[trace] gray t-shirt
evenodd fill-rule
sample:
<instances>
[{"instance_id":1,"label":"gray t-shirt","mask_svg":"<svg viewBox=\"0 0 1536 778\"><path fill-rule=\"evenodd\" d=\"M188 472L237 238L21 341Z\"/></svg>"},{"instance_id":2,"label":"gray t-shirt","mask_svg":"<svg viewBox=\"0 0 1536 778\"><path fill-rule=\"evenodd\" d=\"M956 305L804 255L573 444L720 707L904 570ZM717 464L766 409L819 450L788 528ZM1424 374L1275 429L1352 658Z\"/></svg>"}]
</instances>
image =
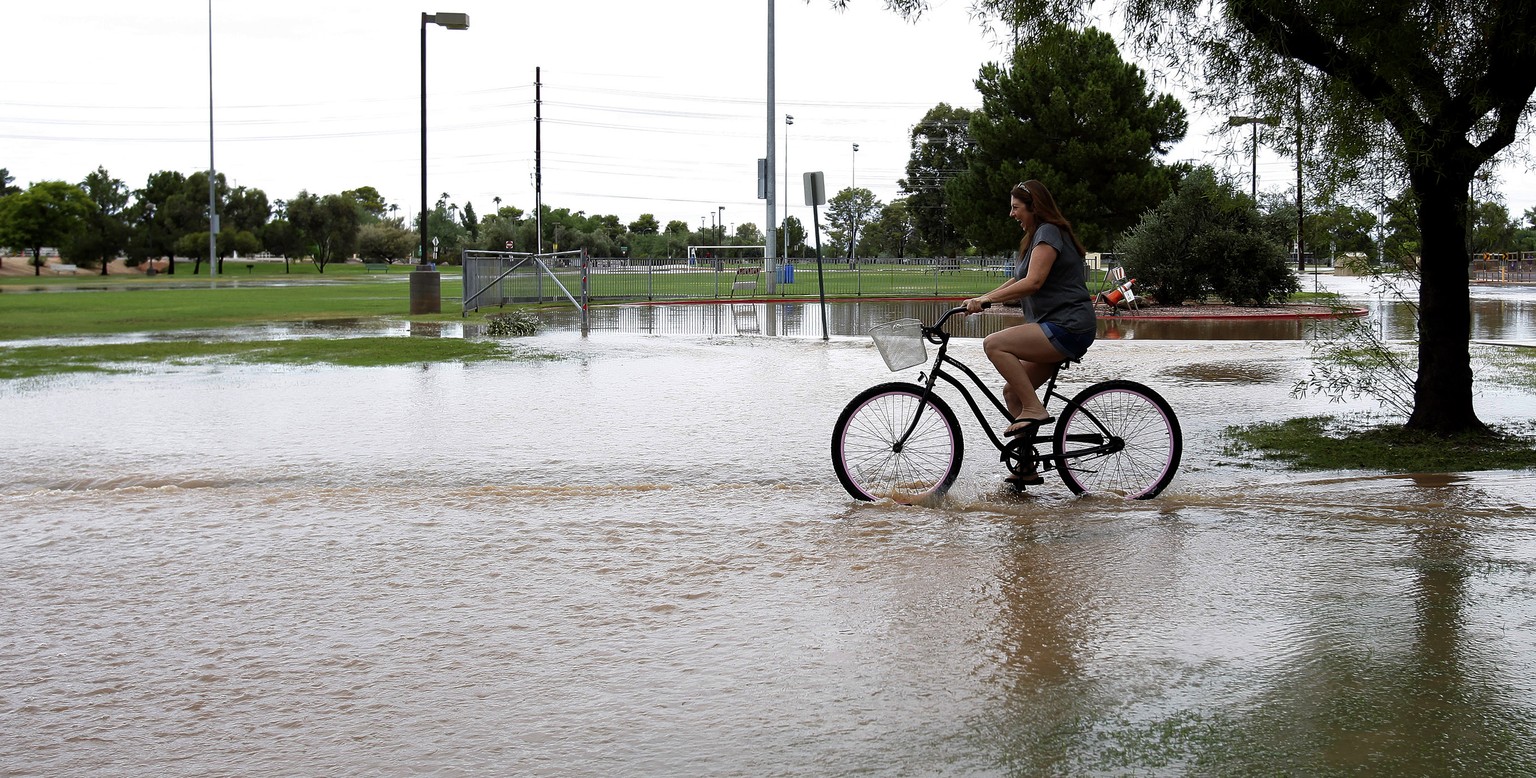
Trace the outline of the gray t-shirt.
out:
<instances>
[{"instance_id":1,"label":"gray t-shirt","mask_svg":"<svg viewBox=\"0 0 1536 778\"><path fill-rule=\"evenodd\" d=\"M1036 246L1044 242L1057 250L1057 256L1041 288L1032 295L1021 299L1026 322L1034 323L1046 321L1059 325L1069 332L1083 334L1095 332L1096 322L1092 301L1087 291L1085 262L1075 245L1056 225L1047 223L1038 226L1028 249L1018 263L1014 273L1016 279L1023 279L1028 274L1029 260Z\"/></svg>"}]
</instances>

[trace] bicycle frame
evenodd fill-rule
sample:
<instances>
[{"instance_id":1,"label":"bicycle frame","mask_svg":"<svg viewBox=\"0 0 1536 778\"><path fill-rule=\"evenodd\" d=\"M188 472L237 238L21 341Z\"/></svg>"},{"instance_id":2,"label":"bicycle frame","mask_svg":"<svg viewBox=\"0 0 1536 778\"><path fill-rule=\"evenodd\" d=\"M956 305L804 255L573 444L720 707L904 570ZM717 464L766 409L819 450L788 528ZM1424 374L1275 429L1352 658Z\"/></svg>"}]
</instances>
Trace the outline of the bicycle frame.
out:
<instances>
[{"instance_id":1,"label":"bicycle frame","mask_svg":"<svg viewBox=\"0 0 1536 778\"><path fill-rule=\"evenodd\" d=\"M943 329L949 317L965 309L956 308L949 311L931 326L923 325L923 336L940 348L930 369L918 377L924 391L911 423L896 444L898 451L916 429L937 381L942 378L957 390L965 400L995 448L1006 455L1011 450L1021 450L1024 446L1050 442L1051 437L1036 435L1030 438L1006 441L999 437L987 420L985 413L970 391L958 378L943 369L946 364L958 369L976 386L1006 420L1012 419L1005 405L971 367L946 354L951 334ZM1061 459L1104 453L1112 453L1118 449L1116 440L1103 434L1070 435L1072 442L1091 443L1094 447L1064 453ZM1071 400L1056 390L1059 372L1073 360L1064 360L1056 364L1044 387L1044 405L1048 407L1053 397L1065 404ZM1054 452L1038 457L1044 468L1050 469L1059 465ZM1103 433L1103 425L1093 419Z\"/></svg>"}]
</instances>

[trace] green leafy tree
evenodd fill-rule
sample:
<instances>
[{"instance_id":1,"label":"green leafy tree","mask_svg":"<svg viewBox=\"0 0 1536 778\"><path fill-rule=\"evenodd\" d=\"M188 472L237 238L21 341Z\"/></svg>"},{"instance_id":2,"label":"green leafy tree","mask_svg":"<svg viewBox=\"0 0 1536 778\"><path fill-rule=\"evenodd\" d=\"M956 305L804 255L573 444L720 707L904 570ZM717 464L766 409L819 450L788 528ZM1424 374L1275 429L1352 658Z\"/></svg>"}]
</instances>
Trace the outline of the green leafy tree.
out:
<instances>
[{"instance_id":1,"label":"green leafy tree","mask_svg":"<svg viewBox=\"0 0 1536 778\"><path fill-rule=\"evenodd\" d=\"M1521 221L1517 223L1513 239L1513 249L1523 252L1529 252L1536 251L1536 206L1526 210Z\"/></svg>"},{"instance_id":2,"label":"green leafy tree","mask_svg":"<svg viewBox=\"0 0 1536 778\"><path fill-rule=\"evenodd\" d=\"M478 249L499 251L514 250L531 251L530 245L519 241L518 234L523 214L522 210L512 206L499 206L496 213L482 217L479 232L479 239L476 244ZM510 250L507 245L509 241L514 245Z\"/></svg>"},{"instance_id":3,"label":"green leafy tree","mask_svg":"<svg viewBox=\"0 0 1536 778\"><path fill-rule=\"evenodd\" d=\"M1378 225L1377 216L1363 209L1343 204L1336 204L1312 213L1307 221L1307 244L1315 248L1329 250L1331 257L1346 253L1374 256L1376 252L1376 241L1374 236Z\"/></svg>"},{"instance_id":4,"label":"green leafy tree","mask_svg":"<svg viewBox=\"0 0 1536 778\"><path fill-rule=\"evenodd\" d=\"M1474 201L1470 207L1472 224L1468 242L1471 253L1476 256L1485 253L1504 253L1513 247L1516 231L1516 227L1509 214L1508 209L1503 203L1495 201Z\"/></svg>"},{"instance_id":5,"label":"green leafy tree","mask_svg":"<svg viewBox=\"0 0 1536 778\"><path fill-rule=\"evenodd\" d=\"M898 198L880 209L879 215L860 231L860 255L871 256L907 257L916 235L915 221L910 210L910 199Z\"/></svg>"},{"instance_id":6,"label":"green leafy tree","mask_svg":"<svg viewBox=\"0 0 1536 778\"><path fill-rule=\"evenodd\" d=\"M470 242L477 242L479 238L480 224L473 207L472 203L467 202L461 214L461 225L468 234Z\"/></svg>"},{"instance_id":7,"label":"green leafy tree","mask_svg":"<svg viewBox=\"0 0 1536 778\"><path fill-rule=\"evenodd\" d=\"M906 209L910 214L915 236L923 243L946 256L959 254L966 246L952 218L947 183L965 171L972 147L969 126L974 115L972 111L941 103L928 111L911 130L911 155L906 167L906 176L897 183L906 196Z\"/></svg>"},{"instance_id":8,"label":"green leafy tree","mask_svg":"<svg viewBox=\"0 0 1536 778\"><path fill-rule=\"evenodd\" d=\"M1235 190L1232 185L1218 182L1209 166L1194 169L1180 184L1178 191L1145 216L1121 244L1127 274L1137 279L1137 289L1164 304L1177 305L1189 301L1200 302L1212 294L1230 303L1263 305L1282 301L1300 289L1283 247L1267 236L1264 221L1250 197Z\"/></svg>"},{"instance_id":9,"label":"green leafy tree","mask_svg":"<svg viewBox=\"0 0 1536 778\"><path fill-rule=\"evenodd\" d=\"M46 246L57 247L83 225L97 207L85 192L75 185L60 181L44 181L32 185L24 191L0 198L0 245L31 249L35 275L40 275L42 264L41 249Z\"/></svg>"},{"instance_id":10,"label":"green leafy tree","mask_svg":"<svg viewBox=\"0 0 1536 778\"><path fill-rule=\"evenodd\" d=\"M237 253L256 253L262 249L259 235L270 217L271 211L266 195L259 189L229 187L224 173L216 173L214 180L214 201L219 219L220 234L215 246L215 254L222 259ZM208 176L205 171L197 171L187 176L181 192L171 197L168 204L181 234L173 244L178 254L194 257L194 276L200 272L202 261L207 256L209 219L209 195ZM185 236L201 233L202 241L200 246Z\"/></svg>"},{"instance_id":11,"label":"green leafy tree","mask_svg":"<svg viewBox=\"0 0 1536 778\"><path fill-rule=\"evenodd\" d=\"M1062 24L1042 24L1035 38L1017 47L1008 65L986 64L975 82L983 104L970 123L971 150L965 171L947 185L952 217L962 235L984 251L1010 250L1018 245L1019 229L1007 217L1008 192L1018 182L1036 178L1046 185L1086 246L1104 246L1170 193L1178 173L1157 160L1185 135L1188 126L1184 109L1173 97L1152 92L1141 69L1123 60L1111 36L1095 28L1079 31Z\"/></svg>"},{"instance_id":12,"label":"green leafy tree","mask_svg":"<svg viewBox=\"0 0 1536 778\"><path fill-rule=\"evenodd\" d=\"M392 263L412 256L419 243L419 236L414 232L387 221L381 221L363 225L359 228L357 242L357 253L364 261Z\"/></svg>"},{"instance_id":13,"label":"green leafy tree","mask_svg":"<svg viewBox=\"0 0 1536 778\"><path fill-rule=\"evenodd\" d=\"M291 260L304 256L308 248L304 237L294 225L285 218L278 218L271 221L262 228L260 236L265 250L284 257L285 273L291 273ZM286 216L286 203L282 213Z\"/></svg>"},{"instance_id":14,"label":"green leafy tree","mask_svg":"<svg viewBox=\"0 0 1536 778\"><path fill-rule=\"evenodd\" d=\"M333 261L342 261L356 250L359 221L355 200L346 195L334 194L321 197L302 190L299 195L287 203L288 218L308 246L318 271L324 273L325 266Z\"/></svg>"},{"instance_id":15,"label":"green leafy tree","mask_svg":"<svg viewBox=\"0 0 1536 778\"><path fill-rule=\"evenodd\" d=\"M373 186L363 186L340 193L345 197L355 202L359 210L360 224L367 224L383 220L389 211L389 205L381 194Z\"/></svg>"},{"instance_id":16,"label":"green leafy tree","mask_svg":"<svg viewBox=\"0 0 1536 778\"><path fill-rule=\"evenodd\" d=\"M184 193L187 177L176 171L160 171L149 176L144 187L134 191L134 201L127 214L132 231L127 249L129 261L133 263L164 258L168 259L167 274L174 274L176 269L176 244L182 235L197 230L198 211L194 209L189 212Z\"/></svg>"},{"instance_id":17,"label":"green leafy tree","mask_svg":"<svg viewBox=\"0 0 1536 778\"><path fill-rule=\"evenodd\" d=\"M1383 249L1385 260L1394 267L1405 269L1417 267L1422 251L1422 244L1418 223L1419 204L1416 197L1411 189L1405 189L1386 204L1386 232Z\"/></svg>"},{"instance_id":18,"label":"green leafy tree","mask_svg":"<svg viewBox=\"0 0 1536 778\"><path fill-rule=\"evenodd\" d=\"M15 177L5 168L0 168L0 197L18 193L22 191L22 189L14 185Z\"/></svg>"},{"instance_id":19,"label":"green leafy tree","mask_svg":"<svg viewBox=\"0 0 1536 778\"><path fill-rule=\"evenodd\" d=\"M780 233L780 237L787 253L792 257L803 257L807 255L806 247L807 233L806 228L799 218L791 215L784 219Z\"/></svg>"},{"instance_id":20,"label":"green leafy tree","mask_svg":"<svg viewBox=\"0 0 1536 778\"><path fill-rule=\"evenodd\" d=\"M187 176L182 192L171 198L171 208L177 214L180 225L180 233L173 244L178 254L192 257L194 262L193 275L199 274L203 260L207 259L209 223L209 190L208 175L206 171L197 171ZM222 220L229 194L229 189L224 173L217 173L214 178L214 200ZM202 244L197 244L185 237L200 232L203 237ZM216 253L223 253L215 246Z\"/></svg>"},{"instance_id":21,"label":"green leafy tree","mask_svg":"<svg viewBox=\"0 0 1536 778\"><path fill-rule=\"evenodd\" d=\"M429 256L420 260L424 262L437 261L447 263L460 255L468 237L467 232L457 218L457 206L449 202L448 196L445 192L435 204L433 209L428 213L429 240L435 239L435 245L428 245L428 252L435 252L436 258Z\"/></svg>"},{"instance_id":22,"label":"green leafy tree","mask_svg":"<svg viewBox=\"0 0 1536 778\"><path fill-rule=\"evenodd\" d=\"M259 189L240 186L230 190L220 205L220 231L229 227L259 235L262 229L272 217L272 209L265 193Z\"/></svg>"},{"instance_id":23,"label":"green leafy tree","mask_svg":"<svg viewBox=\"0 0 1536 778\"><path fill-rule=\"evenodd\" d=\"M125 182L112 176L100 165L81 182L80 187L97 206L68 237L60 248L63 256L83 265L99 265L101 275L109 275L108 266L126 247L131 232L124 216L131 196Z\"/></svg>"},{"instance_id":24,"label":"green leafy tree","mask_svg":"<svg viewBox=\"0 0 1536 778\"><path fill-rule=\"evenodd\" d=\"M215 245L215 253L221 261L239 253L252 254L259 252L262 248L261 240L250 231L233 228L223 228L222 224ZM209 233L205 231L185 233L178 241L177 250L178 254L196 256L206 252L209 241Z\"/></svg>"},{"instance_id":25,"label":"green leafy tree","mask_svg":"<svg viewBox=\"0 0 1536 778\"><path fill-rule=\"evenodd\" d=\"M635 221L628 226L629 232L639 235L654 235L660 233L660 226L654 215L649 213L644 213Z\"/></svg>"},{"instance_id":26,"label":"green leafy tree","mask_svg":"<svg viewBox=\"0 0 1536 778\"><path fill-rule=\"evenodd\" d=\"M1308 205L1304 221L1304 246L1311 256L1334 258L1343 253L1361 254L1374 262L1378 252L1376 233L1379 221L1375 214L1357 207L1341 204L1316 205ZM1297 216L1294 192L1281 194L1261 194L1261 209L1268 234L1290 252L1294 245L1296 236Z\"/></svg>"},{"instance_id":27,"label":"green leafy tree","mask_svg":"<svg viewBox=\"0 0 1536 778\"><path fill-rule=\"evenodd\" d=\"M609 214L589 217L587 230L601 233L612 242L616 243L628 232L618 216Z\"/></svg>"},{"instance_id":28,"label":"green leafy tree","mask_svg":"<svg viewBox=\"0 0 1536 778\"><path fill-rule=\"evenodd\" d=\"M825 228L832 243L847 252L846 256L852 258L857 229L871 221L883 206L871 190L851 186L842 190L827 201Z\"/></svg>"}]
</instances>

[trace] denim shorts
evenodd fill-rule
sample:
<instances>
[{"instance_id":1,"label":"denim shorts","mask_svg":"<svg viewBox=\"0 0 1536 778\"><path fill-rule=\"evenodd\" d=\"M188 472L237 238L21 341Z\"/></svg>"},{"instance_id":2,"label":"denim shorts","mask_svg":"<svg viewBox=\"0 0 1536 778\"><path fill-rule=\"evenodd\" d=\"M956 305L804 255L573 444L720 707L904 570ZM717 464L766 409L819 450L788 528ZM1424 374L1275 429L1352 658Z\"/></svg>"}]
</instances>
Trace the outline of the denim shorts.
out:
<instances>
[{"instance_id":1,"label":"denim shorts","mask_svg":"<svg viewBox=\"0 0 1536 778\"><path fill-rule=\"evenodd\" d=\"M1052 322L1040 322L1041 327L1048 339L1056 349L1070 359L1081 359L1095 339L1095 332L1081 333L1073 333Z\"/></svg>"}]
</instances>

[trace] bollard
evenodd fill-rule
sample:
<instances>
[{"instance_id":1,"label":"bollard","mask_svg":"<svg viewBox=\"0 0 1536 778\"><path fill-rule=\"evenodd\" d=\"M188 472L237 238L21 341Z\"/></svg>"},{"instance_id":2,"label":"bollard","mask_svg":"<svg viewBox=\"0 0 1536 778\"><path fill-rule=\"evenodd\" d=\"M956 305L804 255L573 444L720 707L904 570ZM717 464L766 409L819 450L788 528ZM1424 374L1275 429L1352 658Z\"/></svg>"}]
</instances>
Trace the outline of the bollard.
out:
<instances>
[{"instance_id":1,"label":"bollard","mask_svg":"<svg viewBox=\"0 0 1536 778\"><path fill-rule=\"evenodd\" d=\"M441 274L429 265L419 265L410 273L409 284L409 315L441 313Z\"/></svg>"}]
</instances>

